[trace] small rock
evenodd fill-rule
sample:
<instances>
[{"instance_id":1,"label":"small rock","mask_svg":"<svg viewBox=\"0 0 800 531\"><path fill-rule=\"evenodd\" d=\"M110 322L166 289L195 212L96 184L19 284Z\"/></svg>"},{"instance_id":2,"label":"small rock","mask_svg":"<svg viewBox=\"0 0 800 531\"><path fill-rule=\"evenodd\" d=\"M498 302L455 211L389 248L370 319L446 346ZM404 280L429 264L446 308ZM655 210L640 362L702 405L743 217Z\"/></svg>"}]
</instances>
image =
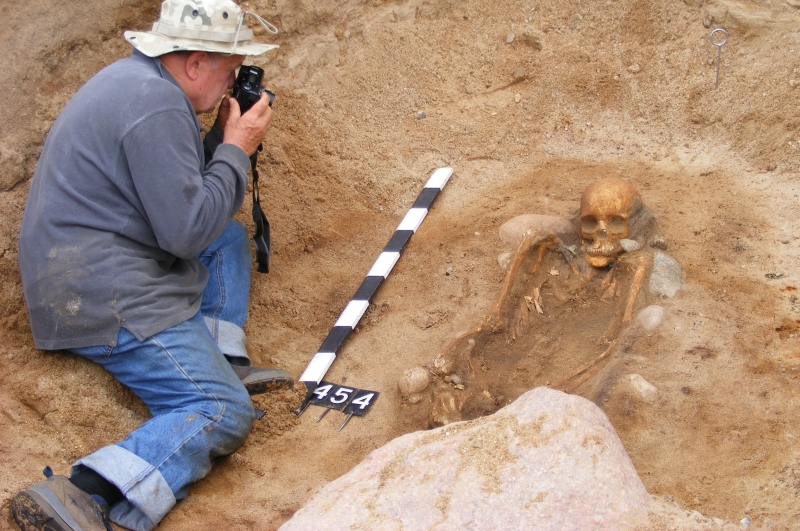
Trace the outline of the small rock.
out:
<instances>
[{"instance_id":1,"label":"small rock","mask_svg":"<svg viewBox=\"0 0 800 531\"><path fill-rule=\"evenodd\" d=\"M499 234L502 241L513 246L518 246L523 237L528 230L534 228L542 228L551 231L563 239L574 236L577 232L576 228L571 221L564 217L547 215L533 214L524 214L515 217L509 220L502 225L499 230Z\"/></svg>"},{"instance_id":2,"label":"small rock","mask_svg":"<svg viewBox=\"0 0 800 531\"><path fill-rule=\"evenodd\" d=\"M514 33L509 33L506 37L506 43L509 44L513 43L516 37Z\"/></svg>"},{"instance_id":3,"label":"small rock","mask_svg":"<svg viewBox=\"0 0 800 531\"><path fill-rule=\"evenodd\" d=\"M635 74L640 72L641 68L639 64L634 63L627 68L628 72Z\"/></svg>"},{"instance_id":4,"label":"small rock","mask_svg":"<svg viewBox=\"0 0 800 531\"><path fill-rule=\"evenodd\" d=\"M654 237L653 241L650 243L651 247L663 250L667 250L667 245L666 241L664 237L660 235Z\"/></svg>"},{"instance_id":5,"label":"small rock","mask_svg":"<svg viewBox=\"0 0 800 531\"><path fill-rule=\"evenodd\" d=\"M661 297L672 298L683 287L682 278L682 272L680 264L667 254L660 252L656 252L654 256L653 266L653 270L651 274L649 285L650 292Z\"/></svg>"},{"instance_id":6,"label":"small rock","mask_svg":"<svg viewBox=\"0 0 800 531\"><path fill-rule=\"evenodd\" d=\"M463 382L459 375L454 374L450 376L450 382L455 385L461 385Z\"/></svg>"},{"instance_id":7,"label":"small rock","mask_svg":"<svg viewBox=\"0 0 800 531\"><path fill-rule=\"evenodd\" d=\"M430 374L425 368L417 366L405 370L398 382L398 388L402 396L405 397L419 393L426 389L430 382Z\"/></svg>"},{"instance_id":8,"label":"small rock","mask_svg":"<svg viewBox=\"0 0 800 531\"><path fill-rule=\"evenodd\" d=\"M423 120L422 119L426 118L426 113L421 111L417 114L416 118L419 120Z\"/></svg>"},{"instance_id":9,"label":"small rock","mask_svg":"<svg viewBox=\"0 0 800 531\"><path fill-rule=\"evenodd\" d=\"M631 374L627 376L628 382L635 393L648 403L653 403L658 397L658 392L657 388L645 380L641 375L635 374Z\"/></svg>"},{"instance_id":10,"label":"small rock","mask_svg":"<svg viewBox=\"0 0 800 531\"><path fill-rule=\"evenodd\" d=\"M641 244L635 240L625 239L621 239L620 244L625 252L635 252L641 248Z\"/></svg>"},{"instance_id":11,"label":"small rock","mask_svg":"<svg viewBox=\"0 0 800 531\"><path fill-rule=\"evenodd\" d=\"M691 393L691 389L689 387L685 387L685 386L681 388L681 391L682 393L687 395Z\"/></svg>"},{"instance_id":12,"label":"small rock","mask_svg":"<svg viewBox=\"0 0 800 531\"><path fill-rule=\"evenodd\" d=\"M513 253L509 251L500 254L497 259L498 264L503 270L507 269L510 263Z\"/></svg>"},{"instance_id":13,"label":"small rock","mask_svg":"<svg viewBox=\"0 0 800 531\"><path fill-rule=\"evenodd\" d=\"M464 390L465 386L462 384L456 384L455 386L454 384L454 388L458 390Z\"/></svg>"},{"instance_id":14,"label":"small rock","mask_svg":"<svg viewBox=\"0 0 800 531\"><path fill-rule=\"evenodd\" d=\"M525 79L526 73L525 69L521 67L518 67L513 71L512 76L513 81L517 82Z\"/></svg>"},{"instance_id":15,"label":"small rock","mask_svg":"<svg viewBox=\"0 0 800 531\"><path fill-rule=\"evenodd\" d=\"M448 267L445 272L445 275L448 276L453 272L453 268L452 267Z\"/></svg>"},{"instance_id":16,"label":"small rock","mask_svg":"<svg viewBox=\"0 0 800 531\"><path fill-rule=\"evenodd\" d=\"M794 79L790 79L792 80L789 80L789 86L792 88L796 88L798 84L798 80Z\"/></svg>"},{"instance_id":17,"label":"small rock","mask_svg":"<svg viewBox=\"0 0 800 531\"><path fill-rule=\"evenodd\" d=\"M746 517L740 520L740 524L744 527L750 527L751 523L750 519Z\"/></svg>"},{"instance_id":18,"label":"small rock","mask_svg":"<svg viewBox=\"0 0 800 531\"><path fill-rule=\"evenodd\" d=\"M521 95L517 93L514 98L515 103L519 103L521 101L522 97Z\"/></svg>"},{"instance_id":19,"label":"small rock","mask_svg":"<svg viewBox=\"0 0 800 531\"><path fill-rule=\"evenodd\" d=\"M636 318L636 322L641 325L643 329L648 331L657 328L663 323L665 316L664 308L658 305L651 305L640 311Z\"/></svg>"},{"instance_id":20,"label":"small rock","mask_svg":"<svg viewBox=\"0 0 800 531\"><path fill-rule=\"evenodd\" d=\"M541 51L543 48L542 40L543 41L541 34L537 32L525 32L522 36L522 42L529 46L537 51Z\"/></svg>"}]
</instances>

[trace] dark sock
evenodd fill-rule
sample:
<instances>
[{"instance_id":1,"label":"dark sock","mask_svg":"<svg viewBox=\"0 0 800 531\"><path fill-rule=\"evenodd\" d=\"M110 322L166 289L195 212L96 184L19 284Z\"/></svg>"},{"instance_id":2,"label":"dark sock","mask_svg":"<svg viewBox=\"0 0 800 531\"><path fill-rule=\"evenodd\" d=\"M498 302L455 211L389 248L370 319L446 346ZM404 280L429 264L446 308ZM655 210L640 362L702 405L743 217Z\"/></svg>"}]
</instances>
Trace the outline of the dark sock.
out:
<instances>
[{"instance_id":1,"label":"dark sock","mask_svg":"<svg viewBox=\"0 0 800 531\"><path fill-rule=\"evenodd\" d=\"M225 354L224 356L231 365L238 366L250 366L250 360L244 357L234 356L230 356Z\"/></svg>"},{"instance_id":2,"label":"dark sock","mask_svg":"<svg viewBox=\"0 0 800 531\"><path fill-rule=\"evenodd\" d=\"M77 473L68 479L69 481L78 488L90 495L97 495L101 497L111 506L125 498L119 489L103 477L93 470L85 467L80 467Z\"/></svg>"}]
</instances>

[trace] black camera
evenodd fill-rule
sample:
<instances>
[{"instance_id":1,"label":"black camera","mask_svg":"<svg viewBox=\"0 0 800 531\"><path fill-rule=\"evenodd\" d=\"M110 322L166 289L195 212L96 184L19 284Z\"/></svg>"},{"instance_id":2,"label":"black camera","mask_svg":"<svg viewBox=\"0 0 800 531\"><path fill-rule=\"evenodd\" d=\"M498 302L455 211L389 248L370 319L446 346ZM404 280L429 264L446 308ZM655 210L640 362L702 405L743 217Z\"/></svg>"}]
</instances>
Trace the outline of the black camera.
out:
<instances>
[{"instance_id":1,"label":"black camera","mask_svg":"<svg viewBox=\"0 0 800 531\"><path fill-rule=\"evenodd\" d=\"M273 93L261 86L263 80L264 70L256 66L249 65L247 66L243 65L238 72L237 78L232 91L232 97L236 99L240 107L242 115L253 106L261 97L262 93L267 93L269 100L269 104L271 107L275 97Z\"/></svg>"}]
</instances>

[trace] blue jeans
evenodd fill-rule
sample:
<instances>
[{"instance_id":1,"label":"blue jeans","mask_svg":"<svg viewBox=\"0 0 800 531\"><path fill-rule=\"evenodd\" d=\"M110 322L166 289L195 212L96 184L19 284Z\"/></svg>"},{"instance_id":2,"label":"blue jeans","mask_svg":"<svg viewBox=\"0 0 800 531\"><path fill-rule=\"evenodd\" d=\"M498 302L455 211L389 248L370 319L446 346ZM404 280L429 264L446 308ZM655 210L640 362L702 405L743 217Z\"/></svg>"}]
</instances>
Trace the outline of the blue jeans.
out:
<instances>
[{"instance_id":1,"label":"blue jeans","mask_svg":"<svg viewBox=\"0 0 800 531\"><path fill-rule=\"evenodd\" d=\"M193 318L139 342L130 332L121 328L116 345L79 348L72 351L103 366L121 383L131 389L148 407L153 417L117 444L105 447L76 462L73 472L82 466L92 469L119 488L126 499L112 506L110 517L113 522L136 531L149 531L162 519L174 504L188 494L190 484L210 472L212 458L229 454L241 446L251 429L255 413L248 393L234 372L225 356L246 357L242 327L247 316L251 257L247 231L238 222L231 222L214 244L200 254L200 258L209 270L210 278L203 294L201 310Z\"/></svg>"}]
</instances>

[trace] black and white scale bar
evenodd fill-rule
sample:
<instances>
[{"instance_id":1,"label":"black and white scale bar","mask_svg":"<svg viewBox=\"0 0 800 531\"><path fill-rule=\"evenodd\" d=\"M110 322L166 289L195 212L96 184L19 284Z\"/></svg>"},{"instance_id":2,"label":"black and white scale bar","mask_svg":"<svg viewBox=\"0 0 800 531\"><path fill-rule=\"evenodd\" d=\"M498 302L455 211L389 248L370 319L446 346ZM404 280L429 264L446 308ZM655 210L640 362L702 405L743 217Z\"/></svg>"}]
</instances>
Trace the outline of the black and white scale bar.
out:
<instances>
[{"instance_id":1,"label":"black and white scale bar","mask_svg":"<svg viewBox=\"0 0 800 531\"><path fill-rule=\"evenodd\" d=\"M372 298L383 281L388 275L398 260L402 251L421 224L439 193L443 189L453 172L451 167L442 167L434 171L420 194L401 222L385 248L375 262L353 298L343 311L329 334L298 380L307 384L310 392L323 378L335 359L336 354L350 333L356 326L367 309Z\"/></svg>"}]
</instances>

